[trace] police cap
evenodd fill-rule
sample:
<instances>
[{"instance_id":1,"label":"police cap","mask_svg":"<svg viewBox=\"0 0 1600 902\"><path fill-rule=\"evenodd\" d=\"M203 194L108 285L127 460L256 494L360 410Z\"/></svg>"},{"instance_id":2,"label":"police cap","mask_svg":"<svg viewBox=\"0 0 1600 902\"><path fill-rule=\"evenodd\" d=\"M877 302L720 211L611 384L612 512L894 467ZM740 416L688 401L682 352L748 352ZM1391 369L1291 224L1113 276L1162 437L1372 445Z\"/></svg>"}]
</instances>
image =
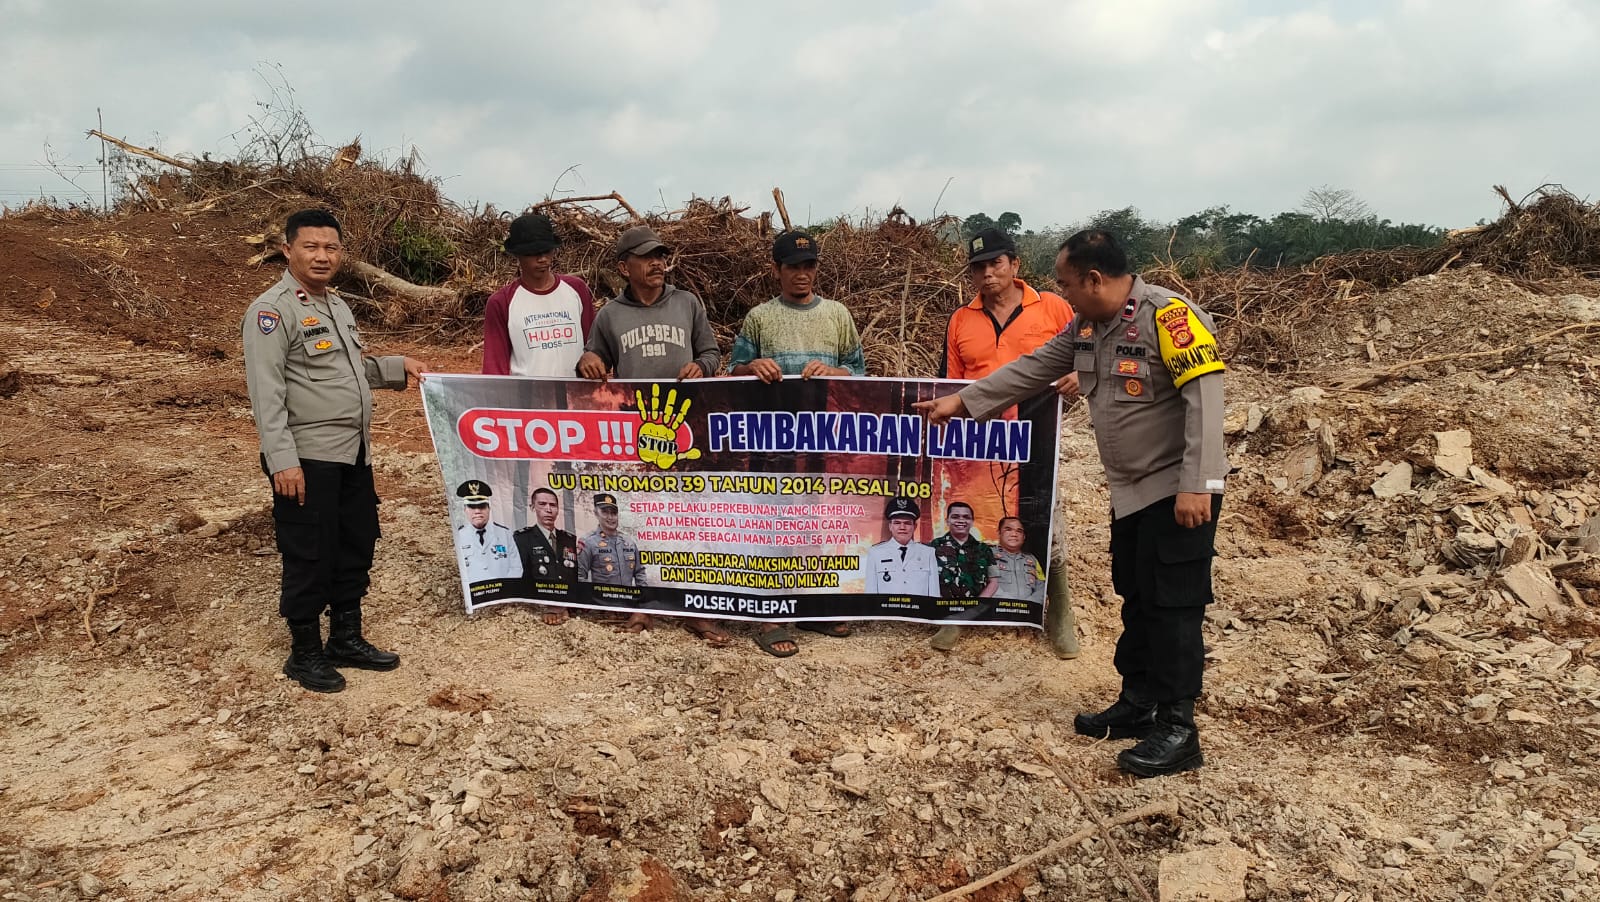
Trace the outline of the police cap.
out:
<instances>
[{"instance_id":1,"label":"police cap","mask_svg":"<svg viewBox=\"0 0 1600 902\"><path fill-rule=\"evenodd\" d=\"M608 507L614 510L618 509L618 502L616 496L610 493L599 493L594 496L594 505L596 509Z\"/></svg>"},{"instance_id":2,"label":"police cap","mask_svg":"<svg viewBox=\"0 0 1600 902\"><path fill-rule=\"evenodd\" d=\"M459 484L455 494L462 499L464 505L470 507L487 506L492 495L492 489L486 482L479 480L469 480Z\"/></svg>"},{"instance_id":3,"label":"police cap","mask_svg":"<svg viewBox=\"0 0 1600 902\"><path fill-rule=\"evenodd\" d=\"M920 519L920 510L916 502L906 496L894 496L888 500L885 510L885 518L890 519L901 517L913 519Z\"/></svg>"}]
</instances>

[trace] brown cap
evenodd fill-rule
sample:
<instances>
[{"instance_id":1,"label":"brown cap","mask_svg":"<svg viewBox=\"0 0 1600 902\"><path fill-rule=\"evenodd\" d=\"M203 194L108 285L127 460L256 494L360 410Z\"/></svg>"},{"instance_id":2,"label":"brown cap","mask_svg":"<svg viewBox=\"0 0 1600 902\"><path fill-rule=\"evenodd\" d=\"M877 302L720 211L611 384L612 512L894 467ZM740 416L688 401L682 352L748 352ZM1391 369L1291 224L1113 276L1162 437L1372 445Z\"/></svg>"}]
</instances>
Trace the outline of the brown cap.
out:
<instances>
[{"instance_id":1,"label":"brown cap","mask_svg":"<svg viewBox=\"0 0 1600 902\"><path fill-rule=\"evenodd\" d=\"M671 248L663 242L655 231L648 226L642 225L626 229L618 239L615 246L617 259L623 259L631 255L647 255L661 249L665 249L670 252Z\"/></svg>"}]
</instances>

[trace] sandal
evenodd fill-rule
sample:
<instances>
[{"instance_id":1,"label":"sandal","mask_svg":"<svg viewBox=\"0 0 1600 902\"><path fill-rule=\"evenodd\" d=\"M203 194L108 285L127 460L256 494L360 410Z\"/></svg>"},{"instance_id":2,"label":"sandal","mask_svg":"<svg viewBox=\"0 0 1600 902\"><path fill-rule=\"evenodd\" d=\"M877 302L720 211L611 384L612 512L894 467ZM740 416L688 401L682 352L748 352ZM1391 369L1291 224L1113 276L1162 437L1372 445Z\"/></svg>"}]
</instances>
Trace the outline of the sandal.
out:
<instances>
[{"instance_id":1,"label":"sandal","mask_svg":"<svg viewBox=\"0 0 1600 902\"><path fill-rule=\"evenodd\" d=\"M705 619L684 619L683 624L685 629L712 648L725 648L733 641L733 635L713 621Z\"/></svg>"},{"instance_id":2,"label":"sandal","mask_svg":"<svg viewBox=\"0 0 1600 902\"><path fill-rule=\"evenodd\" d=\"M754 638L756 643L762 650L775 657L784 658L792 656L798 652L798 646L792 634L785 628L780 626L769 630L758 632ZM787 643L792 647L787 650L779 650L776 646L783 643Z\"/></svg>"},{"instance_id":3,"label":"sandal","mask_svg":"<svg viewBox=\"0 0 1600 902\"><path fill-rule=\"evenodd\" d=\"M795 625L800 629L820 634L834 638L845 638L853 635L853 630L848 623L840 621L801 621Z\"/></svg>"}]
</instances>

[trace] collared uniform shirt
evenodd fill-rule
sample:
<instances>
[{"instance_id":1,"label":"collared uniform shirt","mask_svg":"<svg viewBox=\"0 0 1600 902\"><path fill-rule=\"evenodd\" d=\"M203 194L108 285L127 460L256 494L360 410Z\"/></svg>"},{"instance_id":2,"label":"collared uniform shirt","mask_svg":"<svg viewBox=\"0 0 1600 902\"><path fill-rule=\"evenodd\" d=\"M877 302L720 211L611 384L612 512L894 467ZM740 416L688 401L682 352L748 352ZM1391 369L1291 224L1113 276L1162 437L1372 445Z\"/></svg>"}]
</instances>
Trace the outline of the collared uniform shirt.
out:
<instances>
[{"instance_id":1,"label":"collared uniform shirt","mask_svg":"<svg viewBox=\"0 0 1600 902\"><path fill-rule=\"evenodd\" d=\"M331 289L321 299L310 294L286 271L283 277L250 305L241 324L248 389L262 451L270 474L297 467L302 459L354 464L370 442L373 388L405 389L407 382L403 356L369 357L363 354L364 343L348 305Z\"/></svg>"},{"instance_id":2,"label":"collared uniform shirt","mask_svg":"<svg viewBox=\"0 0 1600 902\"><path fill-rule=\"evenodd\" d=\"M940 597L951 599L976 598L987 584L989 573L994 561L993 548L970 534L966 543L959 543L948 533L935 539L932 544L939 566Z\"/></svg>"},{"instance_id":3,"label":"collared uniform shirt","mask_svg":"<svg viewBox=\"0 0 1600 902\"><path fill-rule=\"evenodd\" d=\"M989 576L997 580L997 589L993 597L1044 603L1046 594L1046 581L1043 569L1034 555L1024 551L1013 553L997 547L994 551L994 562L989 571Z\"/></svg>"},{"instance_id":4,"label":"collared uniform shirt","mask_svg":"<svg viewBox=\"0 0 1600 902\"><path fill-rule=\"evenodd\" d=\"M498 523L490 522L481 531L469 523L460 525L456 531L456 545L458 557L465 580L469 584L480 581L521 577L523 571L520 557L515 546L512 530Z\"/></svg>"},{"instance_id":5,"label":"collared uniform shirt","mask_svg":"<svg viewBox=\"0 0 1600 902\"><path fill-rule=\"evenodd\" d=\"M933 547L915 541L903 546L892 538L872 546L863 560L864 593L940 597L937 559Z\"/></svg>"},{"instance_id":6,"label":"collared uniform shirt","mask_svg":"<svg viewBox=\"0 0 1600 902\"><path fill-rule=\"evenodd\" d=\"M1228 468L1223 437L1223 364L1217 348L1213 318L1182 296L1136 277L1122 313L1100 324L1079 315L1068 328L1041 348L959 392L971 417L989 419L1075 369L1093 421L1098 450L1106 473L1114 517L1125 516L1180 492L1222 494Z\"/></svg>"},{"instance_id":7,"label":"collared uniform shirt","mask_svg":"<svg viewBox=\"0 0 1600 902\"><path fill-rule=\"evenodd\" d=\"M541 527L536 524L516 531L513 536L522 566L524 576L531 579L539 578L571 581L576 554L575 536L560 529L555 530L553 538Z\"/></svg>"},{"instance_id":8,"label":"collared uniform shirt","mask_svg":"<svg viewBox=\"0 0 1600 902\"><path fill-rule=\"evenodd\" d=\"M597 529L583 537L578 546L577 560L578 580L600 584L623 586L646 586L645 567L642 563L637 545L631 538L621 534L606 536Z\"/></svg>"}]
</instances>

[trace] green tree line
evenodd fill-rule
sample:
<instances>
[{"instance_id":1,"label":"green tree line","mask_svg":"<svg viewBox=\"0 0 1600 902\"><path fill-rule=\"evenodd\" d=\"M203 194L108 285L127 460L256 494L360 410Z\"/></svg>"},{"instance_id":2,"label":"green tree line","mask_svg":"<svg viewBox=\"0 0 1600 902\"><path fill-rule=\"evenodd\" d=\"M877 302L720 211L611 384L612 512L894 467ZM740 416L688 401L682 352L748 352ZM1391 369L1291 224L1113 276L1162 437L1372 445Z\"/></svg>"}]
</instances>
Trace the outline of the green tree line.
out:
<instances>
[{"instance_id":1,"label":"green tree line","mask_svg":"<svg viewBox=\"0 0 1600 902\"><path fill-rule=\"evenodd\" d=\"M1001 228L1015 238L1025 268L1038 275L1050 275L1060 242L1082 228L1096 228L1113 232L1124 244L1136 269L1170 260L1188 275L1248 265L1265 268L1301 266L1322 256L1364 249L1438 246L1444 239L1445 229L1421 224L1396 223L1376 216L1348 190L1323 188L1309 190L1299 209L1265 217L1217 205L1168 223L1147 218L1134 206L1101 211L1071 225L1025 231L1020 215L1007 211L993 218L983 213L972 214L959 224L962 238L985 228Z\"/></svg>"}]
</instances>

